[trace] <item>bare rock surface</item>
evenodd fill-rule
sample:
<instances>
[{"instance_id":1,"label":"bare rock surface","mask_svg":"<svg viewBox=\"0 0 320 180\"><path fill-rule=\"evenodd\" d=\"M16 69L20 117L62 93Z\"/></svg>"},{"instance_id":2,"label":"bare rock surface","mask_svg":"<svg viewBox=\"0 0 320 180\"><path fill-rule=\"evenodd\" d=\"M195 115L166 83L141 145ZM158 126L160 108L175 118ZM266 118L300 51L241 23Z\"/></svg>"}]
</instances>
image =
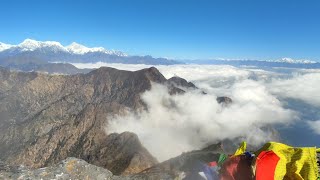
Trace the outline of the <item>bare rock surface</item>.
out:
<instances>
[{"instance_id":1,"label":"bare rock surface","mask_svg":"<svg viewBox=\"0 0 320 180\"><path fill-rule=\"evenodd\" d=\"M172 78L168 80L154 67L133 72L104 67L86 74L66 75L54 75L32 72L28 73L11 71L0 67L0 159L5 165L0 165L0 171L9 172L15 172L22 166L37 173L36 169L46 167L56 167L55 165L69 157L81 159L93 165L110 170L113 175L131 175L130 178L147 179L156 179L160 176L163 180L172 177L168 173L148 171L148 176L144 173L139 173L149 168L154 167L158 162L143 146L135 134L128 132L117 134L108 132L107 124L110 117L123 114L128 109L135 110L147 108L140 98L141 94L151 88L152 82L166 85L171 84L169 88L170 93L184 93L183 88L194 88L194 85L180 78ZM169 164L176 161L171 160Z\"/></svg>"},{"instance_id":2,"label":"bare rock surface","mask_svg":"<svg viewBox=\"0 0 320 180\"><path fill-rule=\"evenodd\" d=\"M39 169L31 170L24 167L20 167L15 171L5 170L7 171L0 171L0 179L4 179L8 180L11 179L13 180L18 179L47 180L51 179L64 180L88 179L105 180L122 180L128 179L124 177L114 176L111 171L100 167L89 164L83 160L78 159L74 158L68 158L53 166L41 168Z\"/></svg>"},{"instance_id":3,"label":"bare rock surface","mask_svg":"<svg viewBox=\"0 0 320 180\"><path fill-rule=\"evenodd\" d=\"M156 68L151 68L133 72L104 67L93 71L87 74L80 74L67 76L61 75L51 75L36 73L12 72L4 68L0 68L0 160L11 165L23 165L33 168L38 168L53 165L68 157L74 157L83 159L90 163L109 169L116 174L133 173L154 165L157 161L141 144L136 135L128 133L108 135L106 124L110 116L121 113L128 108L132 109L145 108L140 98L140 94L151 88L151 82L164 83L166 80Z\"/></svg>"}]
</instances>

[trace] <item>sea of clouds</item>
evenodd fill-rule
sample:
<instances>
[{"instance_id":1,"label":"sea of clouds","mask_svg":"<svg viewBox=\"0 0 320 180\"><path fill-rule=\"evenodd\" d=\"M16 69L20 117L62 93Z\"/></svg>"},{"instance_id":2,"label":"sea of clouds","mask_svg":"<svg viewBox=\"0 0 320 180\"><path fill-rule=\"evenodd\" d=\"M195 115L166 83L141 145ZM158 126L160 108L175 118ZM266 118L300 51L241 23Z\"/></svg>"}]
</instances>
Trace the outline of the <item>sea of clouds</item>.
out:
<instances>
[{"instance_id":1,"label":"sea of clouds","mask_svg":"<svg viewBox=\"0 0 320 180\"><path fill-rule=\"evenodd\" d=\"M178 76L194 83L201 90L191 90L183 94L169 95L167 87L157 84L153 84L151 90L142 94L142 98L149 110L132 111L128 109L125 115L109 117L108 132L117 132L130 131L136 133L147 149L161 161L178 155L184 152L205 147L210 144L225 140L232 140L238 142L245 140L255 147L272 140L280 141L286 138L286 134L281 134L281 139L275 128L282 127L293 128L301 137L306 130L310 133L305 137L313 140L309 143L320 146L320 131L320 115L312 111L312 107L316 111L320 106L320 70L294 69L266 69L254 67L237 67L225 65L174 65L168 66L160 65L155 67L167 78ZM149 65L115 64L96 63L94 64L72 64L79 68L98 68L102 66L107 66L119 69L133 71L150 67ZM215 101L218 96L229 96L234 102L229 106L222 106ZM303 116L309 109L303 110L294 105L290 104L292 100L306 104L310 106L310 116ZM288 135L290 142L295 142L294 135ZM296 145L311 145L301 143L297 141ZM298 130L300 126L308 128ZM311 138L310 131L314 132ZM208 93L203 95L202 91Z\"/></svg>"}]
</instances>

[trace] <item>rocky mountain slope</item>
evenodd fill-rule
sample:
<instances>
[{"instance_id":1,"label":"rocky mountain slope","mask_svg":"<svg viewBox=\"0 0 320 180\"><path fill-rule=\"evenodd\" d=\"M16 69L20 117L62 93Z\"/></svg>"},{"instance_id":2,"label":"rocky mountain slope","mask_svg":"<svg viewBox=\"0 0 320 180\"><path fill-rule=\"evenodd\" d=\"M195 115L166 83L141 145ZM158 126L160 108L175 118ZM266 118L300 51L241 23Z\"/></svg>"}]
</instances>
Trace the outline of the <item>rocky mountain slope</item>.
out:
<instances>
[{"instance_id":1,"label":"rocky mountain slope","mask_svg":"<svg viewBox=\"0 0 320 180\"><path fill-rule=\"evenodd\" d=\"M150 89L153 82L167 85L171 94L182 93L189 89L196 89L195 85L179 77L175 77L168 80L154 67L133 72L119 70L112 68L104 67L86 74L66 75L51 75L42 73L30 72L31 73L12 71L0 67L0 161L12 166L24 165L29 169L46 167L55 168L56 164L69 157L79 158L91 164L108 169L115 175L131 175L130 178L144 178L154 176L153 168L143 171L151 167L170 167L165 163L159 166L155 166L158 162L143 146L135 134L129 132L109 134L106 128L109 118L116 114L121 115L128 109L136 110L147 108L140 98L140 94ZM222 97L218 103L231 103L231 99ZM164 170L160 173L160 177L171 177L169 173ZM13 172L16 176L21 174ZM35 169L32 173L38 173Z\"/></svg>"},{"instance_id":2,"label":"rocky mountain slope","mask_svg":"<svg viewBox=\"0 0 320 180\"><path fill-rule=\"evenodd\" d=\"M144 69L136 72L122 71L111 68L100 68L89 73L68 76L60 75L50 75L38 73L11 72L3 67L0 72L0 160L10 164L22 164L35 168L43 167L54 164L68 157L75 157L83 159L92 164L107 168L115 174L123 174L137 172L153 165L157 162L141 144L136 135L128 133L106 135L105 128L109 116L116 114L120 114L127 108L136 109L145 107L140 98L140 94L151 88L151 82L163 83L167 81L158 70L154 68Z\"/></svg>"}]
</instances>

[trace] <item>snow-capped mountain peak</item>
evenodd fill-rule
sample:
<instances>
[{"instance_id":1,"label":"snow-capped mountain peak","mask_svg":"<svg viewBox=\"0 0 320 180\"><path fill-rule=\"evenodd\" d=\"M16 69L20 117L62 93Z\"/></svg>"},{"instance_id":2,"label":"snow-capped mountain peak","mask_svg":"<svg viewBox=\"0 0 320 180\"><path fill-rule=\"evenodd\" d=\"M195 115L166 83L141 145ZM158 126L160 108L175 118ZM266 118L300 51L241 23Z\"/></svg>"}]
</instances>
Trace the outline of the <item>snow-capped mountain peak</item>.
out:
<instances>
[{"instance_id":1,"label":"snow-capped mountain peak","mask_svg":"<svg viewBox=\"0 0 320 180\"><path fill-rule=\"evenodd\" d=\"M317 62L309 60L301 59L294 59L286 57L282 58L281 59L276 61L277 62L292 63L299 63L304 64L315 63Z\"/></svg>"},{"instance_id":2,"label":"snow-capped mountain peak","mask_svg":"<svg viewBox=\"0 0 320 180\"><path fill-rule=\"evenodd\" d=\"M11 48L13 45L7 44L0 42L0 52Z\"/></svg>"},{"instance_id":3,"label":"snow-capped mountain peak","mask_svg":"<svg viewBox=\"0 0 320 180\"><path fill-rule=\"evenodd\" d=\"M65 47L67 51L71 52L72 53L79 54L83 54L91 52L106 52L106 50L105 49L101 47L89 48L83 45L79 44L75 42L74 42L68 46Z\"/></svg>"},{"instance_id":4,"label":"snow-capped mountain peak","mask_svg":"<svg viewBox=\"0 0 320 180\"><path fill-rule=\"evenodd\" d=\"M74 42L69 45L65 47L68 52L76 54L81 54L92 53L97 52L111 55L122 56L127 56L126 54L120 51L108 50L102 47L96 47L90 48L83 45L79 44L75 42Z\"/></svg>"},{"instance_id":5,"label":"snow-capped mountain peak","mask_svg":"<svg viewBox=\"0 0 320 180\"><path fill-rule=\"evenodd\" d=\"M65 49L59 42L53 41L38 41L30 39L27 39L23 41L23 42L16 46L17 47L22 49L22 51L33 51L37 49L46 48L52 48L53 52L54 51L60 50L65 51Z\"/></svg>"},{"instance_id":6,"label":"snow-capped mountain peak","mask_svg":"<svg viewBox=\"0 0 320 180\"><path fill-rule=\"evenodd\" d=\"M75 42L73 42L68 46L66 46L66 48L71 50L80 49L86 48L87 50L87 47L83 45L79 44Z\"/></svg>"}]
</instances>

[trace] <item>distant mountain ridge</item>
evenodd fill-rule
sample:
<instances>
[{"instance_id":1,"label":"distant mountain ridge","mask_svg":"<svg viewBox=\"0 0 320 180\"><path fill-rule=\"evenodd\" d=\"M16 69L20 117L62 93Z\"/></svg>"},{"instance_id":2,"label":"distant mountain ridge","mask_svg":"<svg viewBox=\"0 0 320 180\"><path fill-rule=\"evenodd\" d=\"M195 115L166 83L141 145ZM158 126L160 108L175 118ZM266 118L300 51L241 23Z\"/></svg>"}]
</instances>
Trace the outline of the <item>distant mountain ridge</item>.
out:
<instances>
[{"instance_id":1,"label":"distant mountain ridge","mask_svg":"<svg viewBox=\"0 0 320 180\"><path fill-rule=\"evenodd\" d=\"M135 64L158 65L192 64L207 65L221 65L244 66L252 66L262 68L271 68L275 67L292 68L320 69L320 63L318 62L304 59L294 59L286 57L276 60L257 60L235 59L210 59L188 60L173 60L165 58L155 58L151 56L136 56L128 55L121 51L109 50L102 47L88 47L74 42L67 46L60 45L61 43L54 41L38 41L30 39L26 39L21 43L17 45L6 44L0 42L0 66L22 71L38 71L50 73L73 74L88 72L90 70L80 70L70 64L75 63L96 63L100 62L107 63Z\"/></svg>"},{"instance_id":2,"label":"distant mountain ridge","mask_svg":"<svg viewBox=\"0 0 320 180\"><path fill-rule=\"evenodd\" d=\"M67 46L62 46L59 42L53 41L38 41L30 39L26 39L21 44L15 45L0 43L0 66L2 61L4 61L8 58L13 57L19 57L22 59L20 63L27 63L22 60L27 58L32 59L39 59L47 63L51 62L84 63L104 62L109 63L140 64L161 65L180 64L181 62L164 58L155 58L151 56L130 56L121 51L109 50L102 47L96 47L90 48L80 44L74 42Z\"/></svg>"},{"instance_id":3,"label":"distant mountain ridge","mask_svg":"<svg viewBox=\"0 0 320 180\"><path fill-rule=\"evenodd\" d=\"M275 60L239 60L241 59L231 60L212 59L206 60L184 60L183 62L187 63L188 64L209 65L230 65L238 67L241 66L252 66L261 68L264 67L271 68L275 67L290 68L294 68L315 69L319 69L320 67L320 63L315 61L305 60L295 60L291 58L281 58L283 59Z\"/></svg>"}]
</instances>

